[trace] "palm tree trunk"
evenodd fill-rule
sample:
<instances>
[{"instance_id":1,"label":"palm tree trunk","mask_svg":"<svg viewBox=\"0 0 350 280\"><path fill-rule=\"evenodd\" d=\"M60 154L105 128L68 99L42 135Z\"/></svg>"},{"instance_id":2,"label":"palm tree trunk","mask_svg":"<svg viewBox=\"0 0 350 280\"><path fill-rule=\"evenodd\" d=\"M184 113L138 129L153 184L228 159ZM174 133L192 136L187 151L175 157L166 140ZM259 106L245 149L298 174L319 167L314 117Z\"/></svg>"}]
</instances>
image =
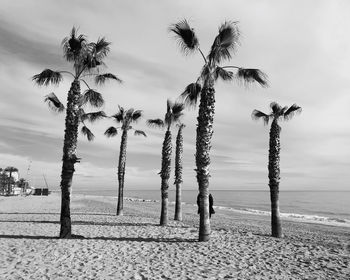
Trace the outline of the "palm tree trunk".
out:
<instances>
[{"instance_id":1,"label":"palm tree trunk","mask_svg":"<svg viewBox=\"0 0 350 280\"><path fill-rule=\"evenodd\" d=\"M268 174L269 180L270 193L271 207L271 219L272 237L282 238L282 231L280 218L279 205L279 190L280 172L280 168L279 164L280 160L280 128L276 119L271 124L270 134L269 153L269 162L268 166L269 176Z\"/></svg>"},{"instance_id":2,"label":"palm tree trunk","mask_svg":"<svg viewBox=\"0 0 350 280\"><path fill-rule=\"evenodd\" d=\"M118 194L117 215L123 215L123 200L124 180L125 172L126 158L127 138L127 129L124 129L122 134L120 148L119 160L118 171L118 179L119 185Z\"/></svg>"},{"instance_id":3,"label":"palm tree trunk","mask_svg":"<svg viewBox=\"0 0 350 280\"><path fill-rule=\"evenodd\" d=\"M175 209L175 213L174 220L182 221L182 215L181 196L181 186L183 181L182 178L182 167L183 145L183 138L182 133L183 125L180 125L176 141L176 146L175 167L175 176L176 192Z\"/></svg>"},{"instance_id":4,"label":"palm tree trunk","mask_svg":"<svg viewBox=\"0 0 350 280\"><path fill-rule=\"evenodd\" d=\"M78 112L79 108L80 88L80 81L74 80L68 93L67 101L67 105L65 125L65 129L63 153L63 161L61 177L61 198L60 233L59 238L69 238L72 236L71 231L70 200L70 196L73 176L75 170L74 165L78 160L76 154L78 131L79 119Z\"/></svg>"},{"instance_id":5,"label":"palm tree trunk","mask_svg":"<svg viewBox=\"0 0 350 280\"><path fill-rule=\"evenodd\" d=\"M9 174L9 181L7 193L9 196L12 192L12 186L11 188L12 180L12 171L10 171Z\"/></svg>"},{"instance_id":6,"label":"palm tree trunk","mask_svg":"<svg viewBox=\"0 0 350 280\"><path fill-rule=\"evenodd\" d=\"M171 134L170 130L166 130L165 138L163 142L162 152L162 156L161 179L161 210L160 225L165 227L168 223L168 195L169 181L171 169L171 157L172 151Z\"/></svg>"},{"instance_id":7,"label":"palm tree trunk","mask_svg":"<svg viewBox=\"0 0 350 280\"><path fill-rule=\"evenodd\" d=\"M200 100L197 131L196 148L196 166L197 178L199 189L200 215L199 241L209 241L211 230L210 226L209 203L209 179L210 175L209 173L210 157L211 139L213 132L213 124L215 109L215 90L211 83L207 82L202 91Z\"/></svg>"}]
</instances>

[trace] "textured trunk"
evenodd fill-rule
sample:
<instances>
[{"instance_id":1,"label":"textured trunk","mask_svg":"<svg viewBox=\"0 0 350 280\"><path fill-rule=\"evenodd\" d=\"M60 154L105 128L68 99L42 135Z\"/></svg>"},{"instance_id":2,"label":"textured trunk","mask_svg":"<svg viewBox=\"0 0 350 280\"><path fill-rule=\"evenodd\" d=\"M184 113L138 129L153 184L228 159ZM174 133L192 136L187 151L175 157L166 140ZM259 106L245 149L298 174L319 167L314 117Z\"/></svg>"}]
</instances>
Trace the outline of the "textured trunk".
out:
<instances>
[{"instance_id":1,"label":"textured trunk","mask_svg":"<svg viewBox=\"0 0 350 280\"><path fill-rule=\"evenodd\" d=\"M269 162L268 167L269 175L270 198L271 202L271 219L272 237L282 238L282 231L280 218L279 207L279 192L280 170L279 164L280 160L280 128L278 124L276 118L271 125L270 133L269 154Z\"/></svg>"},{"instance_id":2,"label":"textured trunk","mask_svg":"<svg viewBox=\"0 0 350 280\"><path fill-rule=\"evenodd\" d=\"M7 195L10 195L12 192L11 184L12 182L11 177L12 179L12 173L10 170L9 175L9 179L8 183L9 181L7 191Z\"/></svg>"},{"instance_id":3,"label":"textured trunk","mask_svg":"<svg viewBox=\"0 0 350 280\"><path fill-rule=\"evenodd\" d=\"M183 181L182 178L182 167L183 145L183 137L182 133L183 125L180 125L176 141L176 146L175 167L175 177L176 191L175 212L174 220L182 221L182 215L181 196L181 186Z\"/></svg>"},{"instance_id":4,"label":"textured trunk","mask_svg":"<svg viewBox=\"0 0 350 280\"><path fill-rule=\"evenodd\" d=\"M211 139L213 132L213 124L215 108L215 92L212 83L207 82L202 91L200 100L197 131L196 146L196 165L197 179L199 188L200 216L199 241L209 241L211 232L209 210L209 181L210 173L209 175L210 156L209 156L211 145Z\"/></svg>"},{"instance_id":5,"label":"textured trunk","mask_svg":"<svg viewBox=\"0 0 350 280\"><path fill-rule=\"evenodd\" d=\"M124 181L125 172L126 158L127 138L127 129L124 129L122 134L120 148L119 160L118 171L118 181L119 183L118 196L117 215L123 215L123 201Z\"/></svg>"},{"instance_id":6,"label":"textured trunk","mask_svg":"<svg viewBox=\"0 0 350 280\"><path fill-rule=\"evenodd\" d=\"M69 92L68 93L66 114L65 127L64 143L63 152L63 161L61 177L61 206L60 225L61 223L60 232L60 238L69 238L72 236L71 231L70 202L70 195L73 175L75 170L74 165L77 161L76 151L77 145L78 129L79 121L78 112L79 108L80 86L79 81L75 80L72 84Z\"/></svg>"},{"instance_id":7,"label":"textured trunk","mask_svg":"<svg viewBox=\"0 0 350 280\"><path fill-rule=\"evenodd\" d=\"M160 225L162 226L166 226L168 222L168 194L169 182L171 167L171 156L172 152L171 133L169 130L167 130L165 136L162 149L162 156L161 179L161 199L162 201L161 206L161 210Z\"/></svg>"}]
</instances>

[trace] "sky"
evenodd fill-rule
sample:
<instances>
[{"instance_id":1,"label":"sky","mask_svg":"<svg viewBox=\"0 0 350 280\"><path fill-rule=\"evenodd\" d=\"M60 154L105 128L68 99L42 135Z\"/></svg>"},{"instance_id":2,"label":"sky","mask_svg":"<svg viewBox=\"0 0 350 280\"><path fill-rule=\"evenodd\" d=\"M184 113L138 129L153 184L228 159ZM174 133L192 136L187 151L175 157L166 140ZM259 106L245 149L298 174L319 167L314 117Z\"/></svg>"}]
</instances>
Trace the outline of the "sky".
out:
<instances>
[{"instance_id":1,"label":"sky","mask_svg":"<svg viewBox=\"0 0 350 280\"><path fill-rule=\"evenodd\" d=\"M119 106L143 110L144 118L133 127L146 131L148 138L130 135L128 139L125 187L133 190L160 189L161 147L165 131L146 127L146 119L164 118L167 98L175 100L188 84L196 80L203 64L201 56L197 53L185 56L181 53L174 37L168 30L169 26L186 18L197 34L202 51L208 52L221 24L226 21L237 21L241 32L240 46L232 59L226 64L260 69L268 75L269 87L246 86L233 82L216 84L216 104L210 168L210 189L231 190L268 190L267 163L268 159L269 127L250 119L254 109L269 113L269 104L274 101L284 106L296 104L302 107L302 113L288 122L281 122L281 190L350 190L350 121L350 78L348 68L350 57L350 26L350 1L238 0L189 0L76 1L30 0L24 1L0 0L0 167L13 166L19 168L20 176L30 181L33 186L44 186L44 174L51 189L59 189L65 115L52 113L43 101L46 94L54 92L64 104L72 79L67 75L59 86L39 87L32 82L31 77L47 68L55 70L71 70L71 65L64 60L61 45L62 40L74 26L92 42L103 36L112 43L109 55L106 59L107 71L113 73L123 80L122 85L111 81L102 87L92 86L103 94L106 103L102 109L109 115L116 113ZM103 134L108 127L114 124L109 118L89 126L97 138L90 143L79 133L78 156L83 159L76 167L73 182L73 190L117 190L117 171L120 137L106 138ZM186 126L184 130L184 189L193 190L198 188L195 176L195 139L197 108L185 112L182 121ZM173 168L169 187L173 190L174 170ZM174 141L177 132L175 127L172 131Z\"/></svg>"}]
</instances>

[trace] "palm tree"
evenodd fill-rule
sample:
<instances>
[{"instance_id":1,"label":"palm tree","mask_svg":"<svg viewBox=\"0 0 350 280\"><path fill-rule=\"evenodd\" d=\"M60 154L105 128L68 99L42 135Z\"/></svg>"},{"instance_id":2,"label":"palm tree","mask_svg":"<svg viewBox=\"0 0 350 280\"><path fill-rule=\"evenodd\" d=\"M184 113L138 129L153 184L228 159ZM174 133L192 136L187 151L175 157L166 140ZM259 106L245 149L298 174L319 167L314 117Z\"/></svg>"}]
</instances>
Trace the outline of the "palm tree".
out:
<instances>
[{"instance_id":1,"label":"palm tree","mask_svg":"<svg viewBox=\"0 0 350 280\"><path fill-rule=\"evenodd\" d=\"M254 120L263 119L265 125L267 125L270 119L272 121L270 130L269 151L269 155L268 172L270 193L271 207L271 219L272 237L282 238L282 231L280 218L279 211L279 192L280 172L280 168L279 164L280 160L280 137L281 127L277 124L280 119L289 120L293 117L295 113L300 113L302 108L294 104L288 108L288 106L282 108L277 102L273 102L269 105L272 110L271 114L266 114L258 110L254 110L252 113L252 117Z\"/></svg>"},{"instance_id":2,"label":"palm tree","mask_svg":"<svg viewBox=\"0 0 350 280\"><path fill-rule=\"evenodd\" d=\"M65 59L73 65L73 71L54 71L50 69L46 69L39 74L33 76L33 81L40 85L59 84L63 78L63 73L72 76L73 80L67 98L67 103L65 125L65 129L62 164L61 181L61 194L60 238L68 238L72 237L71 230L70 203L70 195L74 170L74 165L80 160L76 155L78 132L79 124L82 124L81 133L87 136L87 139L91 141L95 137L85 124L85 120L92 122L105 116L104 112L100 111L97 112L85 113L83 107L88 104L96 108L100 107L105 103L100 93L90 87L84 78L93 78L97 85L102 84L109 79L114 79L121 83L121 80L111 73L99 73L99 67L105 65L103 61L109 52L110 43L103 38L99 38L96 43L92 42L88 42L85 35L78 35L74 26L69 36L63 39L62 44ZM60 112L64 111L64 106L55 94L53 93L46 96L45 100L49 105L53 109ZM87 89L81 94L80 82L86 85Z\"/></svg>"},{"instance_id":3,"label":"palm tree","mask_svg":"<svg viewBox=\"0 0 350 280\"><path fill-rule=\"evenodd\" d=\"M20 189L21 187L21 192L24 193L25 193L28 186L28 182L23 178L20 178L17 183L17 185Z\"/></svg>"},{"instance_id":4,"label":"palm tree","mask_svg":"<svg viewBox=\"0 0 350 280\"><path fill-rule=\"evenodd\" d=\"M168 98L167 103L167 111L164 120L160 119L148 119L147 124L151 127L155 127L163 129L166 128L165 138L164 139L162 149L162 155L160 176L161 176L161 207L160 226L166 226L168 222L168 195L169 181L171 170L172 141L171 130L172 125L178 122L180 118L183 114L184 104L176 102L172 103Z\"/></svg>"},{"instance_id":5,"label":"palm tree","mask_svg":"<svg viewBox=\"0 0 350 280\"><path fill-rule=\"evenodd\" d=\"M231 81L235 80L242 81L247 84L256 82L263 86L267 86L267 78L265 74L258 69L249 69L231 65L225 66L221 66L222 61L231 59L231 53L237 49L240 32L237 26L237 22L225 22L220 26L219 31L207 56L204 56L195 33L186 20L183 20L170 26L170 31L175 33L182 51L186 54L194 52L199 52L204 60L204 64L202 68L199 76L195 82L188 85L182 94L185 104L189 106L195 105L200 97L196 142L196 170L199 189L200 205L200 216L199 241L209 241L210 237L209 202L209 172L211 140L213 132L213 123L215 107L215 93L214 84L219 78L225 81ZM237 72L228 71L233 69Z\"/></svg>"},{"instance_id":6,"label":"palm tree","mask_svg":"<svg viewBox=\"0 0 350 280\"><path fill-rule=\"evenodd\" d=\"M9 166L4 169L5 172L9 173L9 177L7 189L7 195L10 195L12 191L12 185L14 182L14 180L12 176L12 173L18 172L18 169L17 168L12 166Z\"/></svg>"},{"instance_id":7,"label":"palm tree","mask_svg":"<svg viewBox=\"0 0 350 280\"><path fill-rule=\"evenodd\" d=\"M176 190L175 211L174 220L182 221L182 216L181 197L181 186L183 181L182 178L182 173L183 165L182 167L183 147L183 138L182 131L185 126L183 123L177 125L178 127L178 132L176 140L176 144L175 163L175 178Z\"/></svg>"},{"instance_id":8,"label":"palm tree","mask_svg":"<svg viewBox=\"0 0 350 280\"><path fill-rule=\"evenodd\" d=\"M119 111L111 117L117 122L115 123L121 124L121 127L116 127L118 128L112 126L107 129L104 134L108 137L112 137L118 134L118 129L122 130L119 158L118 171L118 179L119 185L118 194L117 215L123 215L123 198L124 182L126 159L127 139L129 130L134 129L130 124L135 123L142 117L142 110L134 110L133 108L126 110L122 107L119 106ZM134 130L134 135L142 135L146 138L146 133L140 130Z\"/></svg>"}]
</instances>

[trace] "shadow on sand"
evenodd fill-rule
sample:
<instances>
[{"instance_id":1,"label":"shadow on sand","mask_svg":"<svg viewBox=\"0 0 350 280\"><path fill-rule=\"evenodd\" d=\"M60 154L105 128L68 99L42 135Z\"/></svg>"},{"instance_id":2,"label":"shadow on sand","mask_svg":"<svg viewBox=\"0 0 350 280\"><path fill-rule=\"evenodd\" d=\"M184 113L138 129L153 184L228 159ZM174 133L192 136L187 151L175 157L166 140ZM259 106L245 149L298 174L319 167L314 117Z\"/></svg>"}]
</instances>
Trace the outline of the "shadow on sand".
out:
<instances>
[{"instance_id":1,"label":"shadow on sand","mask_svg":"<svg viewBox=\"0 0 350 280\"><path fill-rule=\"evenodd\" d=\"M44 213L36 212L0 212L0 215L10 215L8 214L13 215L60 215L60 213L58 212L49 212ZM97 216L104 216L119 217L115 214L105 213L93 213L77 212L73 213L71 213L72 216L77 215Z\"/></svg>"},{"instance_id":2,"label":"shadow on sand","mask_svg":"<svg viewBox=\"0 0 350 280\"><path fill-rule=\"evenodd\" d=\"M103 226L153 226L160 226L159 224L151 223L125 223L119 222L121 223L113 222L104 222L84 221L72 221L72 225L76 225ZM50 221L40 220L42 221L34 220L5 220L1 221L0 219L0 224L1 222L12 223L35 223L46 224L44 223L51 224L60 224L60 222L58 221Z\"/></svg>"},{"instance_id":3,"label":"shadow on sand","mask_svg":"<svg viewBox=\"0 0 350 280\"><path fill-rule=\"evenodd\" d=\"M136 237L105 237L101 236L95 237L86 237L78 235L74 235L70 238L65 239L61 239L57 237L51 236L41 236L19 235L0 235L0 239L4 238L9 239L35 239L58 240L70 240L72 239L77 240L75 239L84 240L96 240L111 241L144 242L155 242L159 243L163 242L168 243L194 243L198 241L195 239L171 238L154 238L148 237L150 238Z\"/></svg>"}]
</instances>

